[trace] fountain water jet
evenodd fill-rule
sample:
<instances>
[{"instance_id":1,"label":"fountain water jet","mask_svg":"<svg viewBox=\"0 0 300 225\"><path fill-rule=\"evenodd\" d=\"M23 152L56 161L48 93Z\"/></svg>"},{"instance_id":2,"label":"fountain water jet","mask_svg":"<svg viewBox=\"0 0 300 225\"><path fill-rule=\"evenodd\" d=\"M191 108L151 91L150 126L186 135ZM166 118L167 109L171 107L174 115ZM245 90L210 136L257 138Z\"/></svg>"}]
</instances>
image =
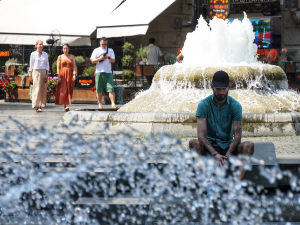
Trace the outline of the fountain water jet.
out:
<instances>
[{"instance_id":1,"label":"fountain water jet","mask_svg":"<svg viewBox=\"0 0 300 225\"><path fill-rule=\"evenodd\" d=\"M219 70L224 70L229 74L233 89L228 93L242 104L244 113L277 113L296 112L300 111L300 96L295 92L288 89L287 78L285 73L280 67L268 65L257 62L257 46L253 44L254 38L253 28L251 23L245 13L243 21L235 20L231 23L217 18L212 19L208 26L204 19L200 17L197 28L194 32L188 34L182 50L184 57L183 62L168 66L164 66L155 74L154 81L150 89L140 94L132 101L120 108L119 112L165 112L182 113L195 112L199 101L211 94L210 84L213 74Z\"/></svg>"}]
</instances>

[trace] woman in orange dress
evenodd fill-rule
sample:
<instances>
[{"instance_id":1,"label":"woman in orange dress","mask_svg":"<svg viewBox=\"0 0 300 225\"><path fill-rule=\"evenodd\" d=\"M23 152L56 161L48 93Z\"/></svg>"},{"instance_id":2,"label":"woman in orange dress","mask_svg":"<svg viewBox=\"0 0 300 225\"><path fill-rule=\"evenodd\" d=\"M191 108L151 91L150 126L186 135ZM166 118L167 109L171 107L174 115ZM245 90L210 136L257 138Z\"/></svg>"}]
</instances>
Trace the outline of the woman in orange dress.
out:
<instances>
[{"instance_id":1,"label":"woman in orange dress","mask_svg":"<svg viewBox=\"0 0 300 225\"><path fill-rule=\"evenodd\" d=\"M64 105L64 110L65 112L69 111L69 109L68 105L73 103L72 102L73 91L74 87L76 78L76 69L75 71L76 66L75 59L74 55L69 54L69 52L70 48L68 44L63 44L63 54L58 57L57 62L57 73L59 74L58 79L58 83L57 87L55 100L55 104L60 105Z\"/></svg>"}]
</instances>

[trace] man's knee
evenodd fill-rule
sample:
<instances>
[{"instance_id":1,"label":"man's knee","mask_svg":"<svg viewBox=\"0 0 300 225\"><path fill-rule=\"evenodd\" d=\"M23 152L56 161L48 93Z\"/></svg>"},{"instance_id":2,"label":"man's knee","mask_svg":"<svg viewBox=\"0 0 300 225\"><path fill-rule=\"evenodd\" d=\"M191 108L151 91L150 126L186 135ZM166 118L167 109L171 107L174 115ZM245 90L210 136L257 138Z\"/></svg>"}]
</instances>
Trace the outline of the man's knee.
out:
<instances>
[{"instance_id":1,"label":"man's knee","mask_svg":"<svg viewBox=\"0 0 300 225\"><path fill-rule=\"evenodd\" d=\"M191 139L189 142L189 149L195 149L195 151L197 147L195 146L200 145L198 143L200 142L196 139Z\"/></svg>"},{"instance_id":2,"label":"man's knee","mask_svg":"<svg viewBox=\"0 0 300 225\"><path fill-rule=\"evenodd\" d=\"M249 155L253 155L254 153L254 143L249 141L245 142L243 144L243 154Z\"/></svg>"}]
</instances>

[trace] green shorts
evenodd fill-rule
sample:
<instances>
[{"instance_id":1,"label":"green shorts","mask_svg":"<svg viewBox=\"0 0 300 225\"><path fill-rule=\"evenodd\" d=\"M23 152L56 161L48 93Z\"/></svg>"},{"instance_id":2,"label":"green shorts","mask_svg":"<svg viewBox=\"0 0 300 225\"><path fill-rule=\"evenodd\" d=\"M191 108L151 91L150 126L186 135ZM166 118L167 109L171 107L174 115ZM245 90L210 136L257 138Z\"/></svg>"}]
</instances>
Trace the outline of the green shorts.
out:
<instances>
[{"instance_id":1,"label":"green shorts","mask_svg":"<svg viewBox=\"0 0 300 225\"><path fill-rule=\"evenodd\" d=\"M96 82L96 91L97 93L101 93L102 92L104 87L106 87L106 92L114 92L114 87L113 74L111 73L97 73L95 74Z\"/></svg>"}]
</instances>

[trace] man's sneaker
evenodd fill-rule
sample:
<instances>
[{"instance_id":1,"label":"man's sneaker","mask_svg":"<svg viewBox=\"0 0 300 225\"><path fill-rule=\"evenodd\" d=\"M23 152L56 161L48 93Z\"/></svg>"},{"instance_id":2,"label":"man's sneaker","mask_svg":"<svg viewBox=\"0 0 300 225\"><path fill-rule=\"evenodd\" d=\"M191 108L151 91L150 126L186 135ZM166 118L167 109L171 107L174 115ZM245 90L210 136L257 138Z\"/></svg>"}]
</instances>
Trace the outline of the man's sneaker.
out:
<instances>
[{"instance_id":1,"label":"man's sneaker","mask_svg":"<svg viewBox=\"0 0 300 225\"><path fill-rule=\"evenodd\" d=\"M103 109L103 106L101 104L99 107L98 105L98 109Z\"/></svg>"},{"instance_id":2,"label":"man's sneaker","mask_svg":"<svg viewBox=\"0 0 300 225\"><path fill-rule=\"evenodd\" d=\"M110 108L115 109L119 108L115 105L114 105Z\"/></svg>"}]
</instances>

